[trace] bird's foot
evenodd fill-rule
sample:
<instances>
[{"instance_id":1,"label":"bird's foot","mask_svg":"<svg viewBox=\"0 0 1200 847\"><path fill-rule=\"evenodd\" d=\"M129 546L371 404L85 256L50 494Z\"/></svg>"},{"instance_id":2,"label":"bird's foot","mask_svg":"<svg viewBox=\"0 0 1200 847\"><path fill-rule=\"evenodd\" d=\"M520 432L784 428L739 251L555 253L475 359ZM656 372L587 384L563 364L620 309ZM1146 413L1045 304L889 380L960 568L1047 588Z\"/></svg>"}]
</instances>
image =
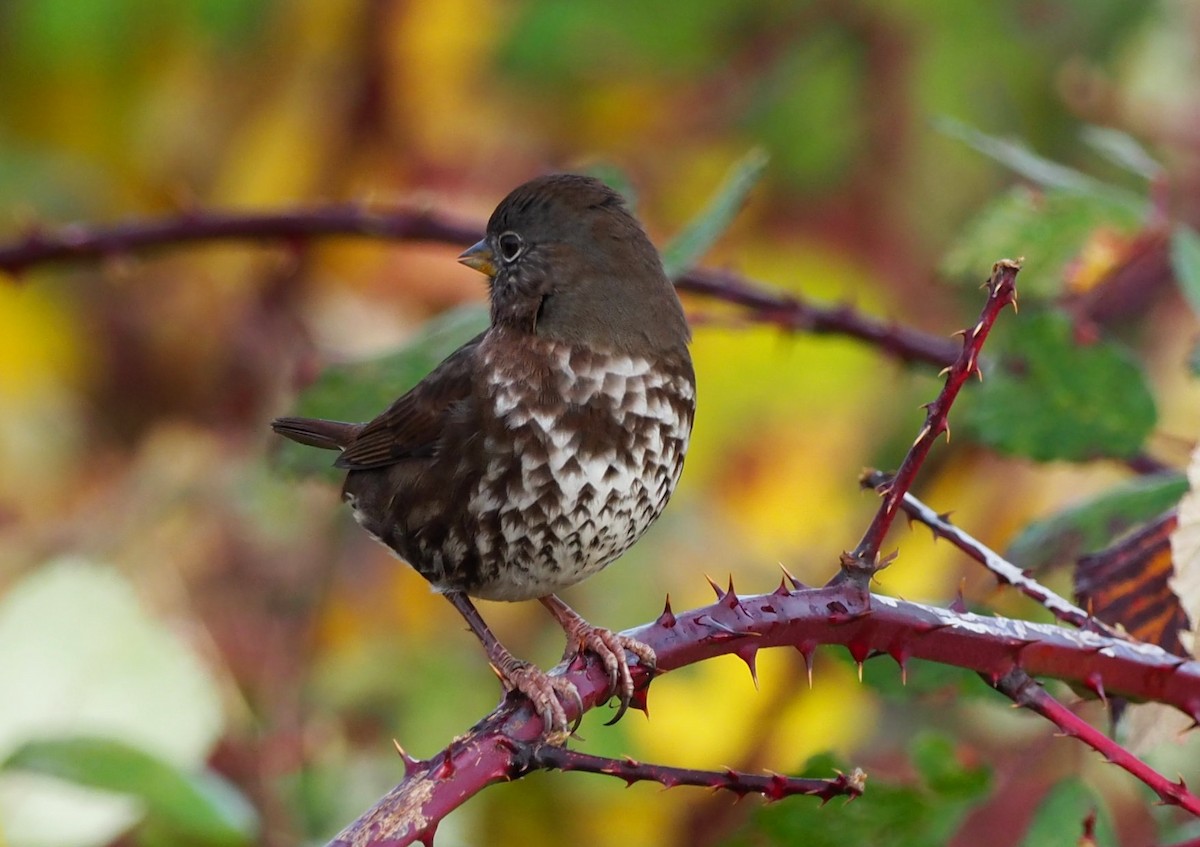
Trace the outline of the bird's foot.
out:
<instances>
[{"instance_id":1,"label":"bird's foot","mask_svg":"<svg viewBox=\"0 0 1200 847\"><path fill-rule=\"evenodd\" d=\"M577 730L584 710L583 703L575 685L564 677L550 675L530 663L516 659L505 651L507 655L495 657L491 666L507 691L517 691L529 699L534 709L541 718L547 741L556 744L562 744ZM576 716L573 723L568 722L564 701L574 706Z\"/></svg>"},{"instance_id":2,"label":"bird's foot","mask_svg":"<svg viewBox=\"0 0 1200 847\"><path fill-rule=\"evenodd\" d=\"M607 672L611 695L617 697L620 703L618 711L608 725L617 723L627 710L634 695L634 686L626 652L631 653L637 658L639 663L653 674L657 665L656 655L651 647L630 637L590 624L558 597L552 594L538 599L561 625L567 636L567 645L563 659L568 659L585 652L590 652L598 657Z\"/></svg>"},{"instance_id":3,"label":"bird's foot","mask_svg":"<svg viewBox=\"0 0 1200 847\"><path fill-rule=\"evenodd\" d=\"M568 636L568 645L564 658L588 651L599 658L608 676L611 695L618 697L619 707L616 714L606 725L616 724L626 712L634 695L634 684L630 670L627 652L637 658L638 663L653 673L656 667L656 654L651 647L633 638L588 623L581 618L564 625Z\"/></svg>"},{"instance_id":4,"label":"bird's foot","mask_svg":"<svg viewBox=\"0 0 1200 847\"><path fill-rule=\"evenodd\" d=\"M491 666L508 692L518 691L530 700L535 711L542 719L546 740L555 744L565 743L578 727L584 710L581 698L575 685L563 677L549 675L527 662L517 659L497 640L463 591L446 591L445 597L460 613L486 649ZM569 724L564 703L574 706L575 719L573 724Z\"/></svg>"}]
</instances>

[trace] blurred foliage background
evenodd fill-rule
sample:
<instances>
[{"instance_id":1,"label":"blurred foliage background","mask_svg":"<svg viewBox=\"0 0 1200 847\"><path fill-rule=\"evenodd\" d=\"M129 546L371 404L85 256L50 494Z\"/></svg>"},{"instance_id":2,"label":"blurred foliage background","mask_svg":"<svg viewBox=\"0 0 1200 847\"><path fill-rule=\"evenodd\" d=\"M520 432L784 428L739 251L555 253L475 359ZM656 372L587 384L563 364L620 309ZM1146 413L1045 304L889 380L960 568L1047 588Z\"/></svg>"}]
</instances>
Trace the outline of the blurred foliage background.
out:
<instances>
[{"instance_id":1,"label":"blurred foliage background","mask_svg":"<svg viewBox=\"0 0 1200 847\"><path fill-rule=\"evenodd\" d=\"M0 239L15 240L35 227L233 208L265 210L343 200L424 205L481 222L509 188L546 169L608 169L627 177L650 233L662 245L706 203L733 161L760 147L770 160L745 209L703 261L790 290L946 335L974 320L991 259L1022 254L1051 294L1114 266L1146 209L1085 218L1037 243L1039 197L1002 199L1014 173L964 138L974 129L1024 145L1144 199L1153 187L1086 142L1087 126L1110 126L1140 140L1156 157L1174 220L1200 223L1200 4L1077 0L842 2L459 0L178 0L40 0L0 4ZM486 296L479 276L453 261L464 246L329 240L310 243L197 246L33 270L0 283L0 759L36 739L109 738L120 750L43 747L39 767L0 771L0 844L27 845L131 843L302 844L329 838L402 776L391 738L419 757L433 754L495 704L499 687L452 609L352 525L331 482L286 472L267 427L324 368L411 344L424 322ZM820 652L811 691L798 653L761 654L758 690L733 656L656 680L650 710L604 729L602 712L584 721L582 749L686 765L786 771L860 764L872 774L867 797L845 809L792 801L768 809L682 788L668 792L585 775L544 775L488 790L446 821L437 843L691 845L835 842L1013 844L1032 820L1076 825L1097 804L1122 837L1150 841L1173 825L1142 788L1032 717L1017 715L971 676L915 666L903 691L893 665L869 662L863 686L845 656ZM921 424L920 404L936 395L935 368L905 368L859 342L750 325L734 311L691 300L701 407L683 484L661 522L621 561L567 596L588 619L618 629L652 619L668 591L677 609L710 601L704 573L753 593L775 587L780 562L807 582L824 582L876 508L855 482L863 465L895 466ZM1036 463L957 441L937 450L917 493L982 540L1002 550L1024 525L1131 477L1122 461ZM1165 465L1180 466L1200 423L1200 394L1185 367L1197 320L1176 293L1157 291L1140 300L1139 327L1121 335L1144 365L1158 420L1146 449ZM951 550L901 526L892 540L901 557L880 576L880 591L945 604L962 585L969 603L1042 620L1041 609L995 587ZM558 659L562 633L531 604L486 604L484 614L515 653L548 666Z\"/></svg>"}]
</instances>

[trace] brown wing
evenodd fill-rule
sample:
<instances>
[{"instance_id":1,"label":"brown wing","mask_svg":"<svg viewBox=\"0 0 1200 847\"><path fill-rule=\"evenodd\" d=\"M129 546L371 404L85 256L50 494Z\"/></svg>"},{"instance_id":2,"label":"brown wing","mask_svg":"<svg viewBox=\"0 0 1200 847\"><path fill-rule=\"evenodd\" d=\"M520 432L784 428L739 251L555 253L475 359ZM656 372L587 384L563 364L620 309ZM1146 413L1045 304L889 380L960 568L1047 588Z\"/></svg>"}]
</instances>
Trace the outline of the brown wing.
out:
<instances>
[{"instance_id":1,"label":"brown wing","mask_svg":"<svg viewBox=\"0 0 1200 847\"><path fill-rule=\"evenodd\" d=\"M351 470L360 470L387 466L403 459L431 456L442 433L446 416L470 395L476 350L483 336L482 332L449 356L411 390L397 400L385 411L368 423L337 459L335 466Z\"/></svg>"}]
</instances>

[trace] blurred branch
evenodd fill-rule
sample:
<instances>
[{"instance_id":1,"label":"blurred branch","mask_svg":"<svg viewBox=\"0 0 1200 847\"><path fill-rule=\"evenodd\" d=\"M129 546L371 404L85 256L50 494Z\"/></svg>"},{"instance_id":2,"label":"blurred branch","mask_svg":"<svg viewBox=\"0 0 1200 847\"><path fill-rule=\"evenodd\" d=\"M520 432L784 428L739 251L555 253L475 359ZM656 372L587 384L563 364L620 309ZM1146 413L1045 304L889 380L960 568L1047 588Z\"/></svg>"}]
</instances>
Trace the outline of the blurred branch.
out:
<instances>
[{"instance_id":1,"label":"blurred branch","mask_svg":"<svg viewBox=\"0 0 1200 847\"><path fill-rule=\"evenodd\" d=\"M1125 460L1126 465L1136 474L1146 476L1172 471L1174 467L1142 452L1134 455Z\"/></svg>"},{"instance_id":2,"label":"blurred branch","mask_svg":"<svg viewBox=\"0 0 1200 847\"><path fill-rule=\"evenodd\" d=\"M19 240L0 247L0 269L16 275L38 265L69 260L95 260L118 257L145 250L206 241L250 241L279 240L297 244L316 237L351 236L399 240L422 240L450 242L468 245L480 237L483 228L428 210L376 211L362 204L351 203L272 213L251 213L192 211L173 217L130 221L105 227L75 224L49 229L33 227Z\"/></svg>"},{"instance_id":3,"label":"blurred branch","mask_svg":"<svg viewBox=\"0 0 1200 847\"><path fill-rule=\"evenodd\" d=\"M1064 735L1078 739L1100 753L1107 761L1124 769L1152 789L1164 804L1178 806L1200 818L1200 798L1189 792L1182 779L1174 784L1106 735L1092 726L1047 693L1043 687L1021 670L1015 669L996 682L996 688L1011 698L1015 704L1033 711L1054 723Z\"/></svg>"},{"instance_id":4,"label":"blurred branch","mask_svg":"<svg viewBox=\"0 0 1200 847\"><path fill-rule=\"evenodd\" d=\"M910 363L917 362L942 367L954 361L961 347L953 340L868 316L850 306L820 306L745 278L731 272L697 268L684 273L675 282L678 291L706 296L744 307L753 320L778 326L785 329L820 334L839 334L865 341L901 362Z\"/></svg>"},{"instance_id":5,"label":"blurred branch","mask_svg":"<svg viewBox=\"0 0 1200 847\"><path fill-rule=\"evenodd\" d=\"M977 671L995 686L1014 671L1105 689L1108 694L1167 703L1200 720L1200 662L1183 660L1152 645L1128 642L1090 632L1003 618L990 618L865 593L849 583L817 589L787 590L785 586L770 594L739 597L730 586L712 605L676 615L667 610L655 621L624 633L654 648L663 672L721 655L736 655L752 667L758 649L791 645L809 657L818 645L843 644L858 662L886 653L903 667L913 657ZM333 841L334 845L431 843L435 828L445 815L490 784L516 779L529 772L528 748L543 740L542 721L525 702L512 697L430 760L418 761L405 756L406 778ZM553 671L567 676L578 690L586 710L606 700L609 682L601 664L592 657ZM634 682L641 690L650 684L645 669L633 665Z\"/></svg>"},{"instance_id":6,"label":"blurred branch","mask_svg":"<svg viewBox=\"0 0 1200 847\"><path fill-rule=\"evenodd\" d=\"M378 210L352 203L273 213L192 211L175 217L129 221L109 226L73 224L52 228L32 227L23 237L0 246L0 270L16 275L41 265L66 261L105 260L138 252L209 241L251 241L278 240L298 246L313 238L360 237L399 241L430 241L466 246L481 238L484 227L430 210L398 209ZM677 289L745 307L750 318L794 331L844 335L865 341L903 362L920 362L941 367L953 361L960 349L953 340L870 317L848 306L820 306L726 271L693 268L676 278Z\"/></svg>"},{"instance_id":7,"label":"blurred branch","mask_svg":"<svg viewBox=\"0 0 1200 847\"><path fill-rule=\"evenodd\" d=\"M910 493L906 493L900 506L910 518L927 526L936 538L943 538L983 565L1001 582L1014 587L1043 606L1057 619L1081 628L1093 630L1115 638L1125 638L1124 635L1029 576L1021 568L1010 562L963 530L953 525L946 515L940 515ZM875 469L863 474L862 485L878 491L890 482L891 476Z\"/></svg>"},{"instance_id":8,"label":"blurred branch","mask_svg":"<svg viewBox=\"0 0 1200 847\"><path fill-rule=\"evenodd\" d=\"M942 390L934 401L926 406L927 411L925 423L893 478L877 487L876 491L882 495L883 502L856 548L842 556L842 571L835 579L848 579L857 582L865 589L874 573L886 566L889 560L880 560L880 545L935 440L944 433L949 437L948 413L961 388L969 377L976 374L982 379L979 363L982 346L1001 310L1008 305L1016 306L1015 280L1020 268L1018 263L1002 259L995 264L987 284L988 297L976 325L969 330L962 331L963 342L961 351L953 363L945 369L946 381Z\"/></svg>"}]
</instances>

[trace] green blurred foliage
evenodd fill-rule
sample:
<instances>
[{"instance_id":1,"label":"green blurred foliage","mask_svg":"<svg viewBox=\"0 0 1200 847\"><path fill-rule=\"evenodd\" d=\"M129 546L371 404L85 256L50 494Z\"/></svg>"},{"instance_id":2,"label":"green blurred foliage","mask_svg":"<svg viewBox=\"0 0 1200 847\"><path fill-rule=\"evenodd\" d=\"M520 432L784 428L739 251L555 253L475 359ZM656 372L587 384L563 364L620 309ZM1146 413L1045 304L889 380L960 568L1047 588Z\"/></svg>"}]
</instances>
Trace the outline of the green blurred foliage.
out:
<instances>
[{"instance_id":1,"label":"green blurred foliage","mask_svg":"<svg viewBox=\"0 0 1200 847\"><path fill-rule=\"evenodd\" d=\"M998 451L1043 461L1058 460L1083 461L1099 458L1127 458L1141 450L1156 421L1155 404L1141 366L1128 350L1109 340L1083 344L1075 339L1072 321L1056 312L1026 313L1019 322L1004 325L989 345L992 367L984 366L985 379L976 396L965 404L961 419L973 437Z\"/></svg>"},{"instance_id":2,"label":"green blurred foliage","mask_svg":"<svg viewBox=\"0 0 1200 847\"><path fill-rule=\"evenodd\" d=\"M1053 189L1043 192L1024 186L1016 186L990 203L964 227L959 240L946 255L942 267L944 273L954 279L977 285L980 268L998 255L1023 259L1020 287L1021 297L1045 300L1060 297L1064 292L1065 274L1078 257L1089 238L1106 229L1127 235L1136 231L1145 213L1121 201L1090 193Z\"/></svg>"},{"instance_id":3,"label":"green blurred foliage","mask_svg":"<svg viewBox=\"0 0 1200 847\"><path fill-rule=\"evenodd\" d=\"M721 186L696 217L692 220L662 248L662 263L668 277L673 279L697 264L729 227L745 203L750 192L760 180L768 163L766 155L756 148L748 153L732 166Z\"/></svg>"},{"instance_id":4,"label":"green blurred foliage","mask_svg":"<svg viewBox=\"0 0 1200 847\"><path fill-rule=\"evenodd\" d=\"M1081 841L1084 835L1085 820L1093 818L1093 840L1089 842L1100 847L1110 847L1119 843L1109 814L1102 797L1084 783L1076 779L1068 779L1060 782L1051 788L1039 805L1025 837L1020 843L1021 847L1049 847Z\"/></svg>"},{"instance_id":5,"label":"green blurred foliage","mask_svg":"<svg viewBox=\"0 0 1200 847\"><path fill-rule=\"evenodd\" d=\"M1176 504L1189 487L1183 474L1165 473L1134 479L1107 489L1102 493L1045 518L1028 524L1011 543L1004 555L1025 569L1036 570L1052 565L1070 563L1084 555L1101 550L1126 531L1159 515Z\"/></svg>"},{"instance_id":6,"label":"green blurred foliage","mask_svg":"<svg viewBox=\"0 0 1200 847\"><path fill-rule=\"evenodd\" d=\"M912 740L908 753L917 778L911 782L870 781L864 797L839 807L836 801L828 808L810 804L780 803L754 811L754 826L725 842L730 847L799 844L821 847L854 843L866 843L913 847L947 843L969 810L987 796L991 780L987 768L963 764L952 738L925 732ZM804 774L823 777L834 770L845 770L845 766L826 756L809 762Z\"/></svg>"},{"instance_id":7,"label":"green blurred foliage","mask_svg":"<svg viewBox=\"0 0 1200 847\"><path fill-rule=\"evenodd\" d=\"M881 656L864 666L863 682L887 701L908 705L915 699L935 697L990 697L989 690L975 673L958 668L918 659L909 659L903 672L887 657ZM851 665L854 660L842 651L830 651L834 657Z\"/></svg>"},{"instance_id":8,"label":"green blurred foliage","mask_svg":"<svg viewBox=\"0 0 1200 847\"><path fill-rule=\"evenodd\" d=\"M1194 312L1200 315L1200 234L1186 226L1179 226L1172 233L1171 249L1172 263L1182 290Z\"/></svg>"},{"instance_id":9,"label":"green blurred foliage","mask_svg":"<svg viewBox=\"0 0 1200 847\"><path fill-rule=\"evenodd\" d=\"M186 773L157 757L133 746L108 738L79 737L29 742L10 755L0 766L6 769L34 772L90 787L133 797L145 804L145 812L139 844L184 843L207 847L236 847L253 843L258 835L256 815L244 796L219 775L210 771Z\"/></svg>"},{"instance_id":10,"label":"green blurred foliage","mask_svg":"<svg viewBox=\"0 0 1200 847\"><path fill-rule=\"evenodd\" d=\"M489 322L485 307L472 305L452 310L429 321L402 345L382 357L325 367L316 381L301 394L294 412L298 416L351 421L368 421L414 386L448 355L485 329ZM289 441L279 445L279 468L292 473L320 474L330 480L340 480L345 473L333 467L334 453L320 451Z\"/></svg>"}]
</instances>

